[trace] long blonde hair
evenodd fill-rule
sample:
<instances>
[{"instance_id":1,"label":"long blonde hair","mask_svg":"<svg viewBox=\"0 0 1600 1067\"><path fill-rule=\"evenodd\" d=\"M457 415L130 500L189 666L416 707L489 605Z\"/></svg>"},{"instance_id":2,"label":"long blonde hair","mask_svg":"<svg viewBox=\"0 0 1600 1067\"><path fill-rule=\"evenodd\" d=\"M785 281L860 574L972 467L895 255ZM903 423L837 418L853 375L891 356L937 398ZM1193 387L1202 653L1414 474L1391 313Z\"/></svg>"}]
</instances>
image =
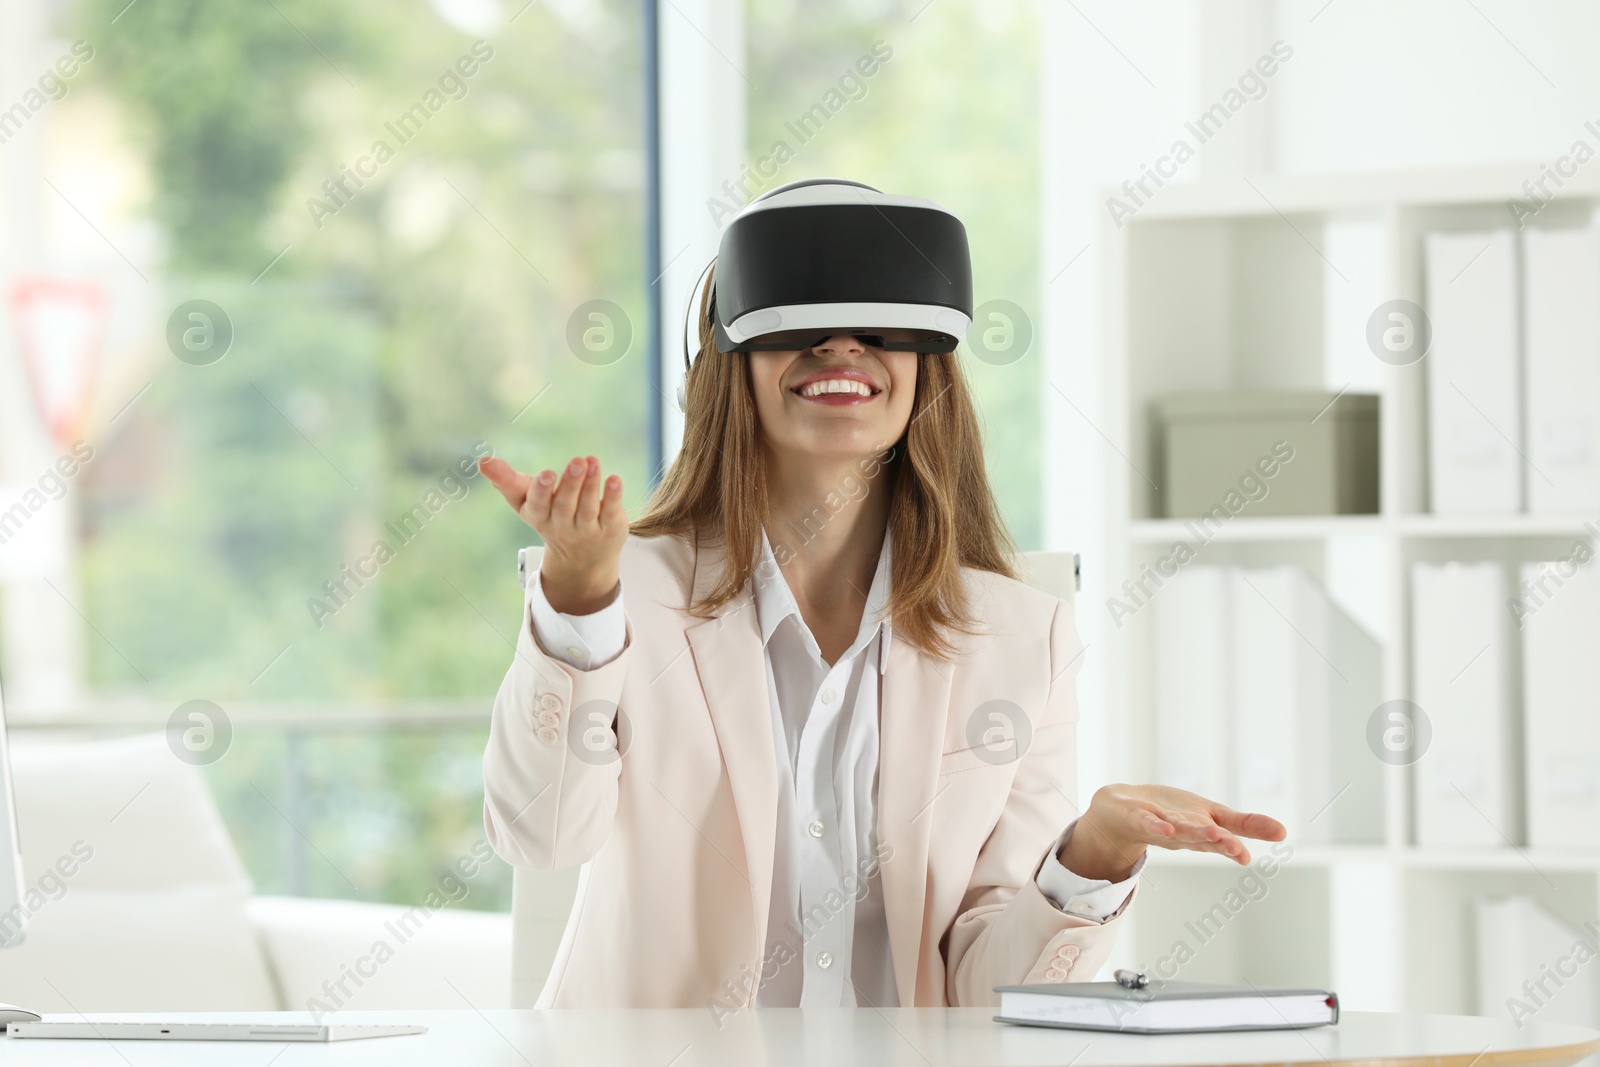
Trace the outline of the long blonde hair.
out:
<instances>
[{"instance_id":1,"label":"long blonde hair","mask_svg":"<svg viewBox=\"0 0 1600 1067\"><path fill-rule=\"evenodd\" d=\"M961 579L962 566L1017 578L1012 560L1018 549L1001 516L987 479L978 418L956 353L921 353L910 422L899 440L861 468L868 481L886 477L891 495L887 519L893 546L888 614L898 635L933 658L948 660L955 650L946 632L978 633ZM678 535L693 543L724 542L727 562L720 582L700 602L690 605L690 613L705 618L741 592L759 565L768 488L760 449L759 428L747 352L717 353L708 310L714 270L700 293L699 352L687 375L684 444L630 532L641 536ZM786 562L776 538L772 538L778 563Z\"/></svg>"}]
</instances>

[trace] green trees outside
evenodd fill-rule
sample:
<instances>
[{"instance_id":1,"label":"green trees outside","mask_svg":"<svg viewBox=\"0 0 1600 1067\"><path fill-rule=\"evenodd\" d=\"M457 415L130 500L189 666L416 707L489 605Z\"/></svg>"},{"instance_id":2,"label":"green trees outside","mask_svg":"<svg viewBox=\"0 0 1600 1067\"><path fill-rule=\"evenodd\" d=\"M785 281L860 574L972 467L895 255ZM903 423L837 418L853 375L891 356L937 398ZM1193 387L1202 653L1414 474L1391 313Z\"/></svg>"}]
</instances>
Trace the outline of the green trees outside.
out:
<instances>
[{"instance_id":1,"label":"green trees outside","mask_svg":"<svg viewBox=\"0 0 1600 1067\"><path fill-rule=\"evenodd\" d=\"M630 2L607 3L565 20L538 3L498 30L469 34L423 6L242 0L145 4L89 0L70 31L97 46L93 85L116 102L152 176L149 210L169 242L162 284L169 309L200 298L217 304L233 324L234 344L220 361L196 366L170 357L158 323L149 344L159 351L151 388L117 424L86 505L84 565L89 614L111 643L91 642L91 682L107 698L302 703L489 700L510 658L518 611L514 550L536 539L481 480L451 474L485 448L527 466L576 450L602 453L638 495L646 483L641 348L604 367L577 360L566 346L566 319L585 300L609 298L642 322L640 35ZM260 891L417 900L481 834L480 727L286 732L236 721L233 748L207 771ZM406 541L388 528L432 495L444 504ZM506 907L508 880L501 869L464 906ZM329 597L347 568L376 574ZM371 560L380 540L395 550L379 566Z\"/></svg>"}]
</instances>

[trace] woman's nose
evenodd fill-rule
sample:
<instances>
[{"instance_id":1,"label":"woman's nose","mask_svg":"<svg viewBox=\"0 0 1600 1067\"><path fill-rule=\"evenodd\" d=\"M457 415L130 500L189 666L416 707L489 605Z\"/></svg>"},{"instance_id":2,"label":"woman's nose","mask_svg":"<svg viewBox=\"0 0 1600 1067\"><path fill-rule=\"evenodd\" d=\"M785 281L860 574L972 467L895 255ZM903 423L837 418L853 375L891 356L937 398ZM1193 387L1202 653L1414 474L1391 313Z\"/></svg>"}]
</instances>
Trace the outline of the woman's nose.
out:
<instances>
[{"instance_id":1,"label":"woman's nose","mask_svg":"<svg viewBox=\"0 0 1600 1067\"><path fill-rule=\"evenodd\" d=\"M820 353L825 353L858 355L865 352L865 347L857 338L847 333L840 333L828 337L822 342L813 346L813 350Z\"/></svg>"}]
</instances>

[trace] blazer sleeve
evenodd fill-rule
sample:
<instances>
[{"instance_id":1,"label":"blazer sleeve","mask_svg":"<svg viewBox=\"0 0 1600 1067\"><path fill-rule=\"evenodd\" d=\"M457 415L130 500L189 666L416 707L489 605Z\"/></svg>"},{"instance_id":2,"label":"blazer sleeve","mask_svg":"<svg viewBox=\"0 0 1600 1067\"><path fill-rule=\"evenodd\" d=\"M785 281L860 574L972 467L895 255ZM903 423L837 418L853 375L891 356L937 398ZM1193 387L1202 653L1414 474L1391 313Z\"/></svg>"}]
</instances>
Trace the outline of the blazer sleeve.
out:
<instances>
[{"instance_id":1,"label":"blazer sleeve","mask_svg":"<svg viewBox=\"0 0 1600 1067\"><path fill-rule=\"evenodd\" d=\"M541 595L538 581L529 583L513 660L495 698L483 764L486 838L498 856L515 866L552 870L578 866L593 857L609 835L616 809L622 755L618 749L617 723L620 717L626 737L626 718L620 708L624 680L632 650L633 626L621 604L621 593L604 611L623 611L623 649L602 664L585 670L544 650L537 635L533 601Z\"/></svg>"},{"instance_id":2,"label":"blazer sleeve","mask_svg":"<svg viewBox=\"0 0 1600 1067\"><path fill-rule=\"evenodd\" d=\"M1044 709L1033 726L1033 735L1020 760L1004 811L979 854L960 912L946 935L946 999L951 1006L997 1006L996 985L1091 980L1109 957L1125 914L1139 890L1134 886L1120 910L1102 922L1058 909L1036 883L1042 863L1065 826L1081 813L1076 804L1076 730L1078 715L1075 687L1083 651L1070 604L1059 600L1050 628L1050 680Z\"/></svg>"}]
</instances>

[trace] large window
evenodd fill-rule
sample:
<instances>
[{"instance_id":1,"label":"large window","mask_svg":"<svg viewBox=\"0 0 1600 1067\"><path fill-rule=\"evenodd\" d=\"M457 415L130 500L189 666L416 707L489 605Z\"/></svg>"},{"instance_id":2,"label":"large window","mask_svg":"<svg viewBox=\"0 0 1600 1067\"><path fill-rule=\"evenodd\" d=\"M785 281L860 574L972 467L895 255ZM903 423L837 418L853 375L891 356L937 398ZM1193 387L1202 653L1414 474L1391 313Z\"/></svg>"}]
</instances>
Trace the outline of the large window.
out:
<instances>
[{"instance_id":1,"label":"large window","mask_svg":"<svg viewBox=\"0 0 1600 1067\"><path fill-rule=\"evenodd\" d=\"M0 488L25 485L81 443L91 454L29 520L36 551L0 541L4 668L13 724L85 735L191 724L225 738L199 759L260 892L412 901L482 835L480 761L491 699L512 653L518 617L515 549L537 541L472 467L488 451L534 470L591 451L624 479L627 508L638 515L655 476L648 315L652 277L671 264L647 264L648 177L644 31L638 0L441 0L407 5L240 0L19 2L31 15L6 24L25 69L4 84L43 87L4 132L9 327L0 338L8 396L0 396ZM710 196L730 212L763 189L804 176L836 174L939 201L964 218L972 241L979 317L961 357L977 392L999 502L1023 548L1040 545L1035 8L1008 0L748 1L739 65L747 102L747 167ZM91 401L81 421L49 419L20 369L42 343L56 362L90 356ZM34 337L15 297L52 286L89 294L74 328ZM466 906L505 908L510 879L496 864Z\"/></svg>"},{"instance_id":2,"label":"large window","mask_svg":"<svg viewBox=\"0 0 1600 1067\"><path fill-rule=\"evenodd\" d=\"M53 15L34 51L45 65L83 40L90 53L44 112L34 151L10 160L12 229L36 186L40 240L13 273L84 280L110 294L110 325L93 408L80 434L93 451L62 501L78 531L71 573L5 587L13 633L29 603L57 594L72 608L49 616L81 650L81 684L42 705L13 700L12 719L161 729L179 705L204 700L224 714L233 739L205 769L260 891L412 900L482 835L480 762L490 700L511 656L518 614L515 549L537 540L471 466L490 450L526 470L592 451L623 477L634 510L649 487L644 338L642 94L638 5L630 0L521 4L450 0L421 4L89 0ZM37 445L9 448L8 473L19 481L31 455L64 450L36 425ZM6 664L8 692L28 695L32 665L14 648ZM506 906L503 869L468 905Z\"/></svg>"}]
</instances>

